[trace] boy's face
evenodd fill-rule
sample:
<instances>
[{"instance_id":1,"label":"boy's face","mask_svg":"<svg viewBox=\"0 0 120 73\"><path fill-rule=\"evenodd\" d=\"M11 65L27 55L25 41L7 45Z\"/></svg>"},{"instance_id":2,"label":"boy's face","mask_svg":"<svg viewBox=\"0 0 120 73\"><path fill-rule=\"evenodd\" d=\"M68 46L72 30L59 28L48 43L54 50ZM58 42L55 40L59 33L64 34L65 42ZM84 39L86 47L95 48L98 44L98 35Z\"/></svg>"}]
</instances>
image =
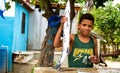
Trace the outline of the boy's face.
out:
<instances>
[{"instance_id":1,"label":"boy's face","mask_svg":"<svg viewBox=\"0 0 120 73\"><path fill-rule=\"evenodd\" d=\"M93 28L93 22L91 20L83 19L81 23L79 24L78 25L78 30L80 30L80 33L84 36L88 36L91 31Z\"/></svg>"}]
</instances>

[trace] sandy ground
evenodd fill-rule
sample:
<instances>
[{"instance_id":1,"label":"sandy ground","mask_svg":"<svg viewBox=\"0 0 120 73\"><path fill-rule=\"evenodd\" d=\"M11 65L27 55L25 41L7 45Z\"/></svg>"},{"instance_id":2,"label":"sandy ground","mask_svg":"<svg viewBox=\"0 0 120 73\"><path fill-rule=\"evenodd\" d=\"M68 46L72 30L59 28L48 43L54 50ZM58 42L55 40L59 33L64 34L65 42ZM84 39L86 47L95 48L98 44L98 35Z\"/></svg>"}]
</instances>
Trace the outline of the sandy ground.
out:
<instances>
[{"instance_id":1,"label":"sandy ground","mask_svg":"<svg viewBox=\"0 0 120 73\"><path fill-rule=\"evenodd\" d=\"M120 68L120 62L116 62L108 61L104 61L107 63L108 67L113 68Z\"/></svg>"}]
</instances>

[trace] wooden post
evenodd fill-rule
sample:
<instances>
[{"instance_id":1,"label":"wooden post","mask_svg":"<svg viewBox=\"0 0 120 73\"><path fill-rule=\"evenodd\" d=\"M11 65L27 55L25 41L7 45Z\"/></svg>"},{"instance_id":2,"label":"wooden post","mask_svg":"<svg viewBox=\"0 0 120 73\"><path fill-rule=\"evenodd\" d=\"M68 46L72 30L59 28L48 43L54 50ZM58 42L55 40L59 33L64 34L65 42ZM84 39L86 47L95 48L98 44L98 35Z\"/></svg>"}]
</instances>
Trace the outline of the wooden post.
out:
<instances>
[{"instance_id":1,"label":"wooden post","mask_svg":"<svg viewBox=\"0 0 120 73\"><path fill-rule=\"evenodd\" d=\"M98 47L97 45L98 51L98 57L100 53L100 39L97 39L97 43Z\"/></svg>"}]
</instances>

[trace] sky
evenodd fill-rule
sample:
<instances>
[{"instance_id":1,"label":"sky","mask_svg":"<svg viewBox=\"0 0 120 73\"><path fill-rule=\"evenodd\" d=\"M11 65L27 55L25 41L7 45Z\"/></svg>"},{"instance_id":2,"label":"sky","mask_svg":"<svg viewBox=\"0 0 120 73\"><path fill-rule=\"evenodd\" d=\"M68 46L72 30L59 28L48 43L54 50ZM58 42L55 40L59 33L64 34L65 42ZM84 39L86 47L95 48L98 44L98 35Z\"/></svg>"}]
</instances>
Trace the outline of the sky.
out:
<instances>
[{"instance_id":1,"label":"sky","mask_svg":"<svg viewBox=\"0 0 120 73\"><path fill-rule=\"evenodd\" d=\"M113 5L117 5L115 4L120 3L120 0L114 0Z\"/></svg>"}]
</instances>

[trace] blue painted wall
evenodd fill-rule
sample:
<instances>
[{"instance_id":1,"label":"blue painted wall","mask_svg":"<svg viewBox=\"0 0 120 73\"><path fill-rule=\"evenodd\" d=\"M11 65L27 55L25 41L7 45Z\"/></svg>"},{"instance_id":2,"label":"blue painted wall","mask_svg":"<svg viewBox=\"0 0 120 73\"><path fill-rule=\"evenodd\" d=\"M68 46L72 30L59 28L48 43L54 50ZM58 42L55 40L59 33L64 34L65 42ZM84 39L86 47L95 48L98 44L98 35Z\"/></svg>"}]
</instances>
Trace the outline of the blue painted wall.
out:
<instances>
[{"instance_id":1,"label":"blue painted wall","mask_svg":"<svg viewBox=\"0 0 120 73\"><path fill-rule=\"evenodd\" d=\"M8 59L7 58L8 62L8 65L7 63L8 67L7 69L10 69L12 66L12 53L11 55L12 51L13 35L13 31L14 19L13 17L5 17L5 19L4 19L0 17L0 47L4 46L8 46L5 48L7 49Z\"/></svg>"},{"instance_id":2,"label":"blue painted wall","mask_svg":"<svg viewBox=\"0 0 120 73\"><path fill-rule=\"evenodd\" d=\"M7 50L8 58L8 68L7 68L9 72L12 71L12 53L18 51L26 51L27 41L28 43L27 39L28 41L28 23L29 13L26 8L25 8L18 3L15 3L15 17L5 17L5 20L0 17L0 48L3 44L3 46L8 46ZM25 33L23 34L21 33L22 17L22 13L24 12L26 16L25 20L26 18L25 23Z\"/></svg>"}]
</instances>

